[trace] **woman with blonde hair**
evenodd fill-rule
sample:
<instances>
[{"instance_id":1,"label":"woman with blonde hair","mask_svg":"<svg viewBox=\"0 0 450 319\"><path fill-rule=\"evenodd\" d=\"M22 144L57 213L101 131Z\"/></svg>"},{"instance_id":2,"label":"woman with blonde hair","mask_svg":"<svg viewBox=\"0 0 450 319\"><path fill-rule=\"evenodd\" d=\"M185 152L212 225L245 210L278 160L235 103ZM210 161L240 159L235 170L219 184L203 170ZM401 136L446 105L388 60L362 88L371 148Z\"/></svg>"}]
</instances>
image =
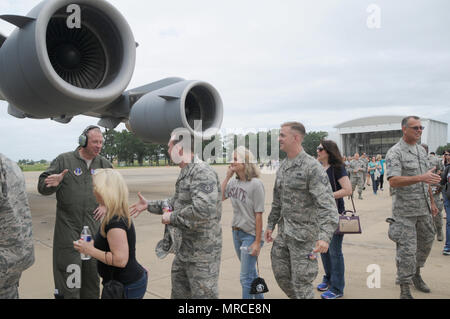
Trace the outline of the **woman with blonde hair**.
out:
<instances>
[{"instance_id":1,"label":"woman with blonde hair","mask_svg":"<svg viewBox=\"0 0 450 319\"><path fill-rule=\"evenodd\" d=\"M74 242L74 248L81 253L97 259L98 271L103 280L103 284L113 279L121 282L124 286L124 298L129 299L142 299L146 291L148 278L146 270L137 262L135 254L136 234L133 222L129 214L128 195L128 188L122 176L114 169L97 169L93 176L93 188L94 194L98 203L106 208L106 212L99 229L93 241L87 242L80 240Z\"/></svg>"},{"instance_id":2,"label":"woman with blonde hair","mask_svg":"<svg viewBox=\"0 0 450 319\"><path fill-rule=\"evenodd\" d=\"M265 194L263 183L259 178L260 172L252 153L244 147L238 147L233 153L233 161L229 167L225 179L222 184L222 200L231 199L233 210L232 230L235 249L238 257L241 263L240 278L243 299L263 299L263 294L250 295L251 285L252 281L258 277L256 266L258 255L263 244L262 233L263 235L262 224L263 226L262 214L264 210ZM232 178L234 174L236 178Z\"/></svg>"}]
</instances>

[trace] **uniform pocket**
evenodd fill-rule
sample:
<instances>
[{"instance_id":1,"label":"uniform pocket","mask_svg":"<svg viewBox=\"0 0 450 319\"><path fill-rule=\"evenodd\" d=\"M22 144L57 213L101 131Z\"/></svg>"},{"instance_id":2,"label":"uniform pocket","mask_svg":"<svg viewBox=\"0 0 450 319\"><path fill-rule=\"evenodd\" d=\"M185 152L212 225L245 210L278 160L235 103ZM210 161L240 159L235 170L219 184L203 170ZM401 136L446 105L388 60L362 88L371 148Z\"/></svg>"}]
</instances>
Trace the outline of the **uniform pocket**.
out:
<instances>
[{"instance_id":1,"label":"uniform pocket","mask_svg":"<svg viewBox=\"0 0 450 319\"><path fill-rule=\"evenodd\" d=\"M417 160L418 159L408 159L410 160L405 160L401 161L401 164L407 176L417 175L416 174L416 173L419 168L419 164Z\"/></svg>"},{"instance_id":2,"label":"uniform pocket","mask_svg":"<svg viewBox=\"0 0 450 319\"><path fill-rule=\"evenodd\" d=\"M404 232L404 228L398 221L394 221L390 223L388 232L388 236L392 241L396 242L396 243L400 241Z\"/></svg>"}]
</instances>

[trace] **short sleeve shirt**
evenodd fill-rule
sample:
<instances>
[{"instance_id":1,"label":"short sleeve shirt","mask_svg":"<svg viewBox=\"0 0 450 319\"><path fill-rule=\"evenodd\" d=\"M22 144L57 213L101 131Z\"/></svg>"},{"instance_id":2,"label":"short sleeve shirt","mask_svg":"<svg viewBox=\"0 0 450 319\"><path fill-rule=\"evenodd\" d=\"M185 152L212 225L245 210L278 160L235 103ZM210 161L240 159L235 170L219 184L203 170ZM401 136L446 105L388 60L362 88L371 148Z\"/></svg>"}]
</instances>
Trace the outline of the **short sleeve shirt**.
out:
<instances>
[{"instance_id":1,"label":"short sleeve shirt","mask_svg":"<svg viewBox=\"0 0 450 319\"><path fill-rule=\"evenodd\" d=\"M428 171L428 165L427 155L425 149L416 144L412 145L408 144L402 139L388 151L386 157L386 174L388 179L395 176L415 176L423 174ZM392 208L394 216L400 216L407 217L429 215L431 211L431 204L428 191L428 184L421 182L407 186L395 188L393 194L393 204Z\"/></svg>"},{"instance_id":2,"label":"short sleeve shirt","mask_svg":"<svg viewBox=\"0 0 450 319\"><path fill-rule=\"evenodd\" d=\"M129 255L128 262L125 268L119 268L107 265L97 260L97 265L98 271L104 282L110 280L112 276L117 280L126 285L137 281L143 276L145 269L136 261L136 234L134 225L132 222L130 228L125 220L116 216L114 216L105 227L105 232L108 233L108 231L114 228L118 228L122 229L126 232L129 250ZM94 239L95 240L94 244L96 248L105 251L110 251L108 240L102 236L99 230Z\"/></svg>"},{"instance_id":3,"label":"short sleeve shirt","mask_svg":"<svg viewBox=\"0 0 450 319\"><path fill-rule=\"evenodd\" d=\"M256 231L255 212L264 212L265 196L265 190L262 181L258 178L253 178L249 181L240 181L239 179L233 178L227 184L225 192L225 197L231 199L234 216L233 214L232 226L240 228L245 232L256 236Z\"/></svg>"},{"instance_id":4,"label":"short sleeve shirt","mask_svg":"<svg viewBox=\"0 0 450 319\"><path fill-rule=\"evenodd\" d=\"M344 165L339 169L331 166L326 171L328 175L331 185L333 192L334 192L338 191L342 189L341 185L339 183L339 179L340 179L345 176L348 176L347 172ZM343 197L336 200L336 201L338 209L338 212L341 213L345 211L344 201ZM333 175L334 177L334 183L333 180Z\"/></svg>"}]
</instances>

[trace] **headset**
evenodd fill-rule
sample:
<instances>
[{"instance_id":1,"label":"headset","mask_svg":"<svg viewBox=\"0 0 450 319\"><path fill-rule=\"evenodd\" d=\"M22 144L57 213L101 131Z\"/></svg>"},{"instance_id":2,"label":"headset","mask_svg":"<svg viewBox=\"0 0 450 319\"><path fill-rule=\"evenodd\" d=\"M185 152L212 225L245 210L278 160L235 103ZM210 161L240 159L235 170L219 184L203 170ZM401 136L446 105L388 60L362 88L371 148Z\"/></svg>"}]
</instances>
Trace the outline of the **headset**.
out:
<instances>
[{"instance_id":1,"label":"headset","mask_svg":"<svg viewBox=\"0 0 450 319\"><path fill-rule=\"evenodd\" d=\"M100 127L93 125L91 125L87 127L79 137L78 142L79 142L79 146L83 147L83 148L87 146L88 142L88 136L87 134L90 130L95 129L100 129Z\"/></svg>"}]
</instances>

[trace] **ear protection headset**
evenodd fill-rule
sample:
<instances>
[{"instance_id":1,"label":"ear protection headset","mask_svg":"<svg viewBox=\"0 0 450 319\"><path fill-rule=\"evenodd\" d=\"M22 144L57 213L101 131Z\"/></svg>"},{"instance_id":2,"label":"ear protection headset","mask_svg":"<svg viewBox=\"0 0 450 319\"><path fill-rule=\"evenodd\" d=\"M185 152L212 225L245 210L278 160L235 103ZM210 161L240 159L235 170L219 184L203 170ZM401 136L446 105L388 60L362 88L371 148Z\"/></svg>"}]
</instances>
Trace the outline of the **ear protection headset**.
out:
<instances>
[{"instance_id":1,"label":"ear protection headset","mask_svg":"<svg viewBox=\"0 0 450 319\"><path fill-rule=\"evenodd\" d=\"M85 147L87 146L88 142L88 136L87 134L90 130L95 129L100 129L100 127L93 125L91 125L87 127L79 137L79 139L78 141L80 146L84 148Z\"/></svg>"}]
</instances>

